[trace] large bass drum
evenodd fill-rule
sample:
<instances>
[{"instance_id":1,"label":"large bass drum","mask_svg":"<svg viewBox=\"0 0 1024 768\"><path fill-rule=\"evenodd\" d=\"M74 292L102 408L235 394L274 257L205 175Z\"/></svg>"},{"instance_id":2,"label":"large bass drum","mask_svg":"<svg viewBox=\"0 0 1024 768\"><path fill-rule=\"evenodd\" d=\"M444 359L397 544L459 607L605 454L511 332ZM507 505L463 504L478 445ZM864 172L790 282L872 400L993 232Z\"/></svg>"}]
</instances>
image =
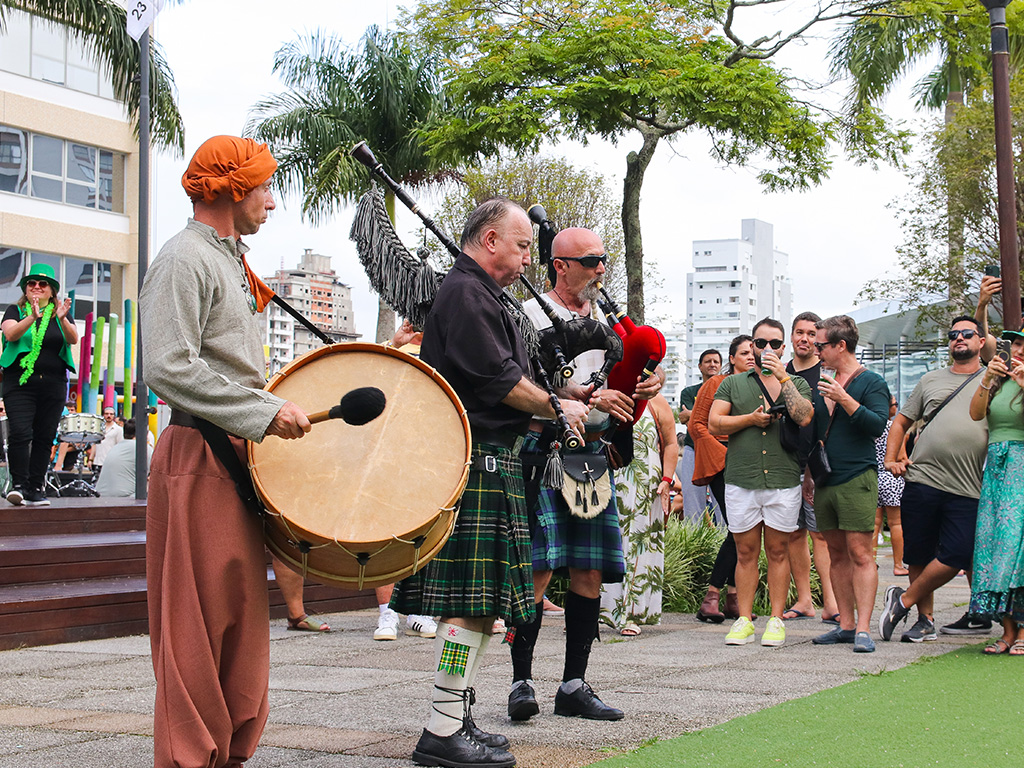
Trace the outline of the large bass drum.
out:
<instances>
[{"instance_id":1,"label":"large bass drum","mask_svg":"<svg viewBox=\"0 0 1024 768\"><path fill-rule=\"evenodd\" d=\"M392 348L359 342L320 347L294 360L271 379L265 388L311 413L334 407L347 391L371 385L383 391L387 402L381 415L363 426L351 426L338 418L317 424L300 440L269 439L248 445L249 466L256 490L268 509L266 541L273 553L289 567L320 583L348 588L362 588L389 584L416 572L440 550L454 527L457 503L466 485L470 458L470 429L465 410L451 386L432 368L416 358Z\"/></svg>"}]
</instances>

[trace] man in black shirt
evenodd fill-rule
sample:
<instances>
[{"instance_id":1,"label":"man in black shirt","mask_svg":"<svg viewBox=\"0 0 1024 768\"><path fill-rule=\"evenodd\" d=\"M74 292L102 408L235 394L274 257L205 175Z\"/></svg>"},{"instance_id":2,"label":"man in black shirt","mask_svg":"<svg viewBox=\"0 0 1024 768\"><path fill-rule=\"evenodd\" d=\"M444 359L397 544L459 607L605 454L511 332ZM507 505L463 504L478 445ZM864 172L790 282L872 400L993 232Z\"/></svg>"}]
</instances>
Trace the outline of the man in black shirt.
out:
<instances>
[{"instance_id":1,"label":"man in black shirt","mask_svg":"<svg viewBox=\"0 0 1024 768\"><path fill-rule=\"evenodd\" d=\"M467 766L514 766L506 737L481 731L473 723L469 708L472 685L497 616L518 627L532 621L534 609L533 580L522 471L517 451L533 415L555 416L548 394L531 381L529 357L521 334L502 302L502 289L514 282L529 264L532 226L524 210L505 198L487 200L471 213L462 235L462 252L443 282L425 323L421 359L436 368L455 389L466 409L473 434L471 469L454 531L442 550L421 572L396 585L391 608L403 613L440 616L435 643L436 660L434 693L430 718L412 755L422 765ZM562 400L562 408L571 426L581 433L589 406L573 400Z\"/></svg>"},{"instance_id":2,"label":"man in black shirt","mask_svg":"<svg viewBox=\"0 0 1024 768\"><path fill-rule=\"evenodd\" d=\"M808 533L814 543L814 563L820 578L822 592L823 622L838 624L838 611L830 577L830 561L824 537L818 530L814 512L813 481L805 471L798 527L790 536L789 552L791 572L797 592L797 600L783 615L784 620L815 617L815 613L810 584L811 553L808 544ZM814 345L816 338L816 324L822 319L813 312L803 312L794 319L791 332L793 358L785 367L789 374L802 376L811 388L812 398L819 398L817 387L820 376L821 364ZM800 459L802 471L806 468L807 456L814 441L813 423L801 429L801 446Z\"/></svg>"},{"instance_id":3,"label":"man in black shirt","mask_svg":"<svg viewBox=\"0 0 1024 768\"><path fill-rule=\"evenodd\" d=\"M688 520L696 520L702 517L706 508L711 505L712 516L721 516L717 509L717 503L706 486L694 486L692 482L695 458L694 443L688 427L697 394L706 381L720 372L722 365L722 355L717 349L706 349L699 357L698 369L701 375L701 381L685 388L680 391L680 404L678 420L681 425L688 426L680 459L682 469L679 475L683 500L683 517Z\"/></svg>"}]
</instances>

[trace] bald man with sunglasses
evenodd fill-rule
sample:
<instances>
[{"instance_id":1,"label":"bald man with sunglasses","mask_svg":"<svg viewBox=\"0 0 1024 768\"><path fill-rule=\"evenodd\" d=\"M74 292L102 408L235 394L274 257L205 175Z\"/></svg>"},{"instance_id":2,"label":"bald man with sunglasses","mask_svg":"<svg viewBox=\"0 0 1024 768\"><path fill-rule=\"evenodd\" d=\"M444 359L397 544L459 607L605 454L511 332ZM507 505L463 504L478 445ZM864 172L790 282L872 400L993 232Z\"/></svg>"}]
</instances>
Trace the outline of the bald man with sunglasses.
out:
<instances>
[{"instance_id":1,"label":"bald man with sunglasses","mask_svg":"<svg viewBox=\"0 0 1024 768\"><path fill-rule=\"evenodd\" d=\"M753 602L759 579L758 560L763 540L768 563L768 582L771 613L760 644L776 648L786 641L783 620L789 583L789 537L797 529L801 495L799 455L784 450L780 442L778 412L783 409L800 427L810 423L813 413L810 387L802 377L789 375L780 359L785 347L785 328L779 321L765 317L753 327L755 367L745 374L727 377L716 393L708 419L711 435L729 435L725 474L729 529L735 539L738 559L735 576L740 614L724 640L729 645L743 645L755 641L755 629L752 619Z\"/></svg>"}]
</instances>

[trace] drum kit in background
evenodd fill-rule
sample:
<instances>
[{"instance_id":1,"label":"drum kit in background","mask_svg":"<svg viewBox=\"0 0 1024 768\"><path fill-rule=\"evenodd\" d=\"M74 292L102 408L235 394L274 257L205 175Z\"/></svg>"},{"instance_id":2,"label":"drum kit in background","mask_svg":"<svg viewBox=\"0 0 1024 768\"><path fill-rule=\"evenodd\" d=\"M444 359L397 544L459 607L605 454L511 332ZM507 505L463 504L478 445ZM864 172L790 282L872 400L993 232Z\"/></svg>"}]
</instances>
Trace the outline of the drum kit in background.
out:
<instances>
[{"instance_id":1,"label":"drum kit in background","mask_svg":"<svg viewBox=\"0 0 1024 768\"><path fill-rule=\"evenodd\" d=\"M103 440L105 427L103 418L95 414L81 413L69 413L61 419L58 429L58 440L77 450L77 458L71 471L72 477L68 482L61 484L59 467L49 471L47 479L47 489L58 496L78 497L89 496L99 497L99 494L90 480L86 480L85 460L89 448Z\"/></svg>"}]
</instances>

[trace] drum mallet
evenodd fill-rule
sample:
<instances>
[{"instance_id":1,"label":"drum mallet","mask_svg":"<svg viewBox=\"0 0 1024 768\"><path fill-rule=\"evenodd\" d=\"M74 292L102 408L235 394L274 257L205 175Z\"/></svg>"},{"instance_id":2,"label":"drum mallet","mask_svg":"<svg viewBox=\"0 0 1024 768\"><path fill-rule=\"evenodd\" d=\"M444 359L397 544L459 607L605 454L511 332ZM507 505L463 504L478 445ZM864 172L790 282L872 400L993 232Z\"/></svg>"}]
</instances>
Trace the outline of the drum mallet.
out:
<instances>
[{"instance_id":1,"label":"drum mallet","mask_svg":"<svg viewBox=\"0 0 1024 768\"><path fill-rule=\"evenodd\" d=\"M341 419L349 424L358 426L370 422L382 413L386 404L386 398L383 392L375 387L362 387L350 391L342 397L339 404L327 410L308 414L308 418L311 424L319 423L332 419Z\"/></svg>"}]
</instances>

